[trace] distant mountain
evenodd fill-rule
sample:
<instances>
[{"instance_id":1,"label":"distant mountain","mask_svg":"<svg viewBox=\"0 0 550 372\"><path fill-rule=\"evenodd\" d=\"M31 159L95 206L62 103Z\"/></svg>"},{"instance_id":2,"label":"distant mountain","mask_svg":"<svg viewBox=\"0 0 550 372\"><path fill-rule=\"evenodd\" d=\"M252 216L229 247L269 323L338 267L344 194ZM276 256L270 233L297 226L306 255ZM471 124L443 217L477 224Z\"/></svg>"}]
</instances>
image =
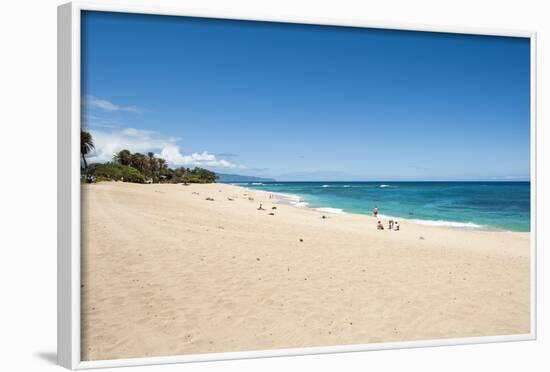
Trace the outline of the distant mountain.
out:
<instances>
[{"instance_id":1,"label":"distant mountain","mask_svg":"<svg viewBox=\"0 0 550 372\"><path fill-rule=\"evenodd\" d=\"M234 183L257 182L271 182L276 181L275 179L250 176L242 175L229 174L215 173L218 177L218 182L223 183Z\"/></svg>"}]
</instances>

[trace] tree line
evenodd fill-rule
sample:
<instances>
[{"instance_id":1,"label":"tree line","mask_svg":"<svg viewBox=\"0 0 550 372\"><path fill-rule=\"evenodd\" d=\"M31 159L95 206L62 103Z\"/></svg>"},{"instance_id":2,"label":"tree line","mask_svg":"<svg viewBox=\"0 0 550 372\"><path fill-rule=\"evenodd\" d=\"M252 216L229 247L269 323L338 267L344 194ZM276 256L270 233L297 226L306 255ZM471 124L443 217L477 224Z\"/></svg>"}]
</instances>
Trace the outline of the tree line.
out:
<instances>
[{"instance_id":1,"label":"tree line","mask_svg":"<svg viewBox=\"0 0 550 372\"><path fill-rule=\"evenodd\" d=\"M124 149L115 154L111 162L88 164L85 157L95 148L91 134L85 131L81 131L81 154L83 162L83 179L89 182L95 182L109 180L139 183L212 183L216 181L217 177L215 173L203 168L197 167L193 169L182 167L173 169L169 167L166 160L158 157L152 152L144 154L138 152L134 153L126 149Z\"/></svg>"}]
</instances>

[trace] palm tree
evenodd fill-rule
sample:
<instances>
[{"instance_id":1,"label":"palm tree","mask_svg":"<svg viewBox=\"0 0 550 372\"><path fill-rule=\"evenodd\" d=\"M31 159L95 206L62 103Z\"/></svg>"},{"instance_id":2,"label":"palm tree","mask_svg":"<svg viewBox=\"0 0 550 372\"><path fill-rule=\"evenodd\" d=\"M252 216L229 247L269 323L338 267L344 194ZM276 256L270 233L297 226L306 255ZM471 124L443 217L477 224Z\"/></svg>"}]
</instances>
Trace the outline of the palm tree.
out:
<instances>
[{"instance_id":1,"label":"palm tree","mask_svg":"<svg viewBox=\"0 0 550 372\"><path fill-rule=\"evenodd\" d=\"M113 160L117 163L122 165L129 166L131 162L131 158L132 154L129 150L125 149L123 149L114 155Z\"/></svg>"},{"instance_id":2,"label":"palm tree","mask_svg":"<svg viewBox=\"0 0 550 372\"><path fill-rule=\"evenodd\" d=\"M146 175L146 170L148 163L147 159L144 154L139 153L135 153L130 156L130 166L134 167L135 168L143 174Z\"/></svg>"},{"instance_id":3,"label":"palm tree","mask_svg":"<svg viewBox=\"0 0 550 372\"><path fill-rule=\"evenodd\" d=\"M156 177L156 174L155 174L158 167L157 160L153 152L148 152L147 157L148 155L148 169L150 173L149 174L150 177L153 181Z\"/></svg>"},{"instance_id":4,"label":"palm tree","mask_svg":"<svg viewBox=\"0 0 550 372\"><path fill-rule=\"evenodd\" d=\"M160 158L158 159L157 160L159 170L158 168L159 183L162 178L162 177L165 173L167 169L167 164L165 159Z\"/></svg>"},{"instance_id":5,"label":"palm tree","mask_svg":"<svg viewBox=\"0 0 550 372\"><path fill-rule=\"evenodd\" d=\"M89 154L95 148L91 134L89 132L81 130L81 138L80 142L81 148L81 154L84 165L84 167L87 171L88 165L85 156Z\"/></svg>"}]
</instances>

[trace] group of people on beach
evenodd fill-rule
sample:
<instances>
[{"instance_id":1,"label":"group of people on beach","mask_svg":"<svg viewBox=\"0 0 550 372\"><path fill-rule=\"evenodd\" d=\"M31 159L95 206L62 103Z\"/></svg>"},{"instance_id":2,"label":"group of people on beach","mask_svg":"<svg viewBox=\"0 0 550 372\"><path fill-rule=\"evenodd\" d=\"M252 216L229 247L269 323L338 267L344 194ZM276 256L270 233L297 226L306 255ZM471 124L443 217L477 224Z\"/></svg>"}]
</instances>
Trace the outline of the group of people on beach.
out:
<instances>
[{"instance_id":1,"label":"group of people on beach","mask_svg":"<svg viewBox=\"0 0 550 372\"><path fill-rule=\"evenodd\" d=\"M400 230L400 226L398 222L399 221L394 221L393 219L389 219L388 224L388 230L392 231L390 230L398 231ZM377 225L377 229L379 230L383 230L385 229L383 225L380 220L378 220ZM378 216L378 209L376 206L373 211L373 214L376 219Z\"/></svg>"},{"instance_id":2,"label":"group of people on beach","mask_svg":"<svg viewBox=\"0 0 550 372\"><path fill-rule=\"evenodd\" d=\"M400 231L400 226L398 221L394 221L393 219L389 219L388 221L388 225L387 229L391 231L391 230L396 231ZM377 229L380 230L385 230L384 226L380 220L378 220L377 223ZM373 214L376 219L378 217L379 211L377 207L375 207L373 211ZM260 203L258 208L257 209L262 211L267 209L263 208L263 203ZM322 218L324 219L327 217L323 215ZM269 197L270 199L272 198L271 193ZM276 207L271 208L276 210ZM254 199L248 198L252 200Z\"/></svg>"}]
</instances>

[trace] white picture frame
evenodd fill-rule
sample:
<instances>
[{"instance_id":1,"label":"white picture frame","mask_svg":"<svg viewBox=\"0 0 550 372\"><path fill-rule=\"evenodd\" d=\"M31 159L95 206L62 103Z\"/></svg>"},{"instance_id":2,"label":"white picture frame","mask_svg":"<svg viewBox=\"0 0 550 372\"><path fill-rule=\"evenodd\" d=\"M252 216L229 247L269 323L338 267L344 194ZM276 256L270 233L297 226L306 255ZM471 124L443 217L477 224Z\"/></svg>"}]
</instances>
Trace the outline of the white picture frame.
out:
<instances>
[{"instance_id":1,"label":"white picture frame","mask_svg":"<svg viewBox=\"0 0 550 372\"><path fill-rule=\"evenodd\" d=\"M70 369L83 369L208 361L360 351L411 348L531 340L536 340L536 217L536 32L530 31L454 28L440 26L382 23L364 20L330 19L273 16L251 12L240 12L235 14L223 11L200 11L176 7L149 5L127 5L116 1L104 2L75 1L58 7L58 321L58 361L60 365ZM81 11L98 11L230 19L360 27L402 30L519 37L529 38L531 47L531 215L531 272L530 333L526 334L399 342L389 342L353 345L219 353L206 354L93 361L82 361L80 357L80 165L79 133L81 124L80 69L80 23Z\"/></svg>"}]
</instances>

